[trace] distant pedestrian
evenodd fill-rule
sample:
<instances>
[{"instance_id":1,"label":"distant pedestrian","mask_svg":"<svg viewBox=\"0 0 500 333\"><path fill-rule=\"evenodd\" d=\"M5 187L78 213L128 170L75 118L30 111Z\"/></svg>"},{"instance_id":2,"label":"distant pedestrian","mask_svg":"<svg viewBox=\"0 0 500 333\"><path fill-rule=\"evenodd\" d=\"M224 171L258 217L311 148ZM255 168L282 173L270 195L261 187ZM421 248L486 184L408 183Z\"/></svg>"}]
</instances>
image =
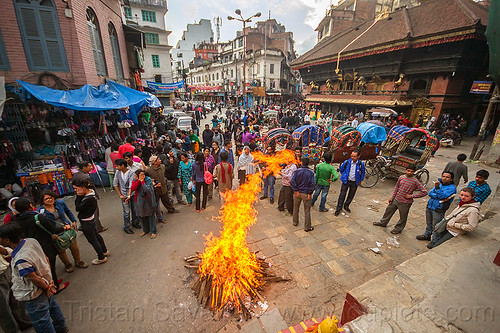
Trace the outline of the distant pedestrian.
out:
<instances>
[{"instance_id":1,"label":"distant pedestrian","mask_svg":"<svg viewBox=\"0 0 500 333\"><path fill-rule=\"evenodd\" d=\"M453 173L454 175L454 183L457 187L460 183L460 179L463 178L465 185L468 181L468 167L464 164L463 164L467 157L465 154L459 154L456 161L450 162L446 165L443 171L449 171Z\"/></svg>"},{"instance_id":2,"label":"distant pedestrian","mask_svg":"<svg viewBox=\"0 0 500 333\"><path fill-rule=\"evenodd\" d=\"M120 158L123 158L123 154L126 152L130 152L133 153L135 149L134 143L135 145L135 139L129 135L126 139L126 143L120 146L119 147L118 152L120 156Z\"/></svg>"},{"instance_id":3,"label":"distant pedestrian","mask_svg":"<svg viewBox=\"0 0 500 333\"><path fill-rule=\"evenodd\" d=\"M293 174L290 183L291 188L294 192L293 226L297 226L299 222L299 211L301 202L304 202L304 212L305 216L304 231L309 232L315 229L311 225L311 216L310 211L312 194L315 188L315 173L308 167L310 160L306 157L301 158L301 165Z\"/></svg>"},{"instance_id":4,"label":"distant pedestrian","mask_svg":"<svg viewBox=\"0 0 500 333\"><path fill-rule=\"evenodd\" d=\"M279 193L278 200L278 210L283 211L287 210L288 214L293 215L293 203L294 193L290 185L291 179L294 173L297 169L297 165L292 162L285 167L280 173L282 181L282 186Z\"/></svg>"},{"instance_id":5,"label":"distant pedestrian","mask_svg":"<svg viewBox=\"0 0 500 333\"><path fill-rule=\"evenodd\" d=\"M475 190L475 201L479 202L482 205L491 193L491 189L487 182L489 175L489 171L482 169L477 172L476 175L475 180L470 182L467 186Z\"/></svg>"},{"instance_id":6,"label":"distant pedestrian","mask_svg":"<svg viewBox=\"0 0 500 333\"><path fill-rule=\"evenodd\" d=\"M203 152L198 152L195 157L195 162L192 167L192 182L195 189L195 194L196 200L195 204L196 206L196 210L198 213L206 208L207 201L208 195L208 184L205 182L204 175L206 169L208 171L205 165L205 158Z\"/></svg>"},{"instance_id":7,"label":"distant pedestrian","mask_svg":"<svg viewBox=\"0 0 500 333\"><path fill-rule=\"evenodd\" d=\"M137 217L141 220L143 231L140 236L142 237L151 232L151 240L157 237L157 229L155 215L158 202L156 202L154 185L152 179L146 175L146 172L142 170L137 170L135 173L134 180L131 187L131 192L134 191L135 193L132 204L134 205Z\"/></svg>"},{"instance_id":8,"label":"distant pedestrian","mask_svg":"<svg viewBox=\"0 0 500 333\"><path fill-rule=\"evenodd\" d=\"M402 232L406 224L409 212L414 199L423 197L428 194L426 189L414 175L417 167L411 165L406 168L406 173L399 177L388 205L383 216L380 221L372 223L376 226L386 227L392 217L396 211L399 211L400 219L391 231L392 234L398 234Z\"/></svg>"},{"instance_id":9,"label":"distant pedestrian","mask_svg":"<svg viewBox=\"0 0 500 333\"><path fill-rule=\"evenodd\" d=\"M254 158L248 146L245 146L241 154L238 159L238 173L239 185L242 185L246 183L246 179L247 175L252 174L255 172L254 167Z\"/></svg>"},{"instance_id":10,"label":"distant pedestrian","mask_svg":"<svg viewBox=\"0 0 500 333\"><path fill-rule=\"evenodd\" d=\"M180 162L175 155L172 149L169 152L165 166L166 166L165 170L165 174L167 181L167 185L170 197L175 197L178 203L184 205L187 203L183 201L181 188L178 177L179 163Z\"/></svg>"},{"instance_id":11,"label":"distant pedestrian","mask_svg":"<svg viewBox=\"0 0 500 333\"><path fill-rule=\"evenodd\" d=\"M190 206L192 202L192 185L190 189L189 184L191 183L192 173L192 165L188 157L187 153L181 153L181 161L179 165L177 177L180 184L186 197L187 205Z\"/></svg>"},{"instance_id":12,"label":"distant pedestrian","mask_svg":"<svg viewBox=\"0 0 500 333\"><path fill-rule=\"evenodd\" d=\"M213 177L214 172L214 169L217 163L216 162L213 156L211 155L209 146L203 149L204 159L205 157L205 163L204 161L207 170L208 170ZM214 181L212 181L208 186L208 200L211 200L213 197Z\"/></svg>"},{"instance_id":13,"label":"distant pedestrian","mask_svg":"<svg viewBox=\"0 0 500 333\"><path fill-rule=\"evenodd\" d=\"M134 234L134 232L131 228L131 215L132 211L129 193L134 177L134 172L129 169L127 162L123 159L117 159L115 162L116 168L117 170L115 174L113 185L116 191L120 198L122 207L124 224L123 225L123 229L125 233L130 234ZM136 219L134 218L132 221Z\"/></svg>"},{"instance_id":14,"label":"distant pedestrian","mask_svg":"<svg viewBox=\"0 0 500 333\"><path fill-rule=\"evenodd\" d=\"M319 212L326 212L328 211L325 206L327 198L331 183L336 181L339 177L334 167L331 163L332 159L332 155L327 151L323 156L324 162L319 164L316 168L315 176L316 184L316 189L311 202L312 207L321 193L321 199L319 207Z\"/></svg>"},{"instance_id":15,"label":"distant pedestrian","mask_svg":"<svg viewBox=\"0 0 500 333\"><path fill-rule=\"evenodd\" d=\"M334 214L338 217L343 207L346 212L351 213L350 206L352 202L358 187L364 179L365 175L365 166L363 162L359 158L359 152L354 150L351 154L351 158L345 161L341 164L340 169L341 174L340 179L342 183L336 209Z\"/></svg>"},{"instance_id":16,"label":"distant pedestrian","mask_svg":"<svg viewBox=\"0 0 500 333\"><path fill-rule=\"evenodd\" d=\"M264 177L263 180L264 185L263 188L263 196L260 197L260 201L266 199L269 194L270 204L274 204L274 187L276 179L276 178L273 174L269 174L269 175ZM274 147L272 146L268 146L266 150L266 155L272 156L275 155Z\"/></svg>"},{"instance_id":17,"label":"distant pedestrian","mask_svg":"<svg viewBox=\"0 0 500 333\"><path fill-rule=\"evenodd\" d=\"M227 161L229 156L227 152L225 151L220 154L221 162L215 167L214 172L214 176L218 182L218 189L220 198L223 203L223 194L228 191L232 189L233 175L233 170L231 164Z\"/></svg>"}]
</instances>

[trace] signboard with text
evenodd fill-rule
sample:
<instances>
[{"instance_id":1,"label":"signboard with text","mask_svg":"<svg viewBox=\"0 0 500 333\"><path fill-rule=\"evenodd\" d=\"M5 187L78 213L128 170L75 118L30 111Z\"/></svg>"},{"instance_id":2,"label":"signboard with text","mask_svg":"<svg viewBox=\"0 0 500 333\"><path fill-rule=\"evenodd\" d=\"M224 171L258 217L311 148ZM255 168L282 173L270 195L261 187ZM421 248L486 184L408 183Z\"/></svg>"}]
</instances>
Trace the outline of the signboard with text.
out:
<instances>
[{"instance_id":1,"label":"signboard with text","mask_svg":"<svg viewBox=\"0 0 500 333\"><path fill-rule=\"evenodd\" d=\"M493 82L489 81L474 81L471 87L470 92L470 93L479 94L489 94L491 91L493 86Z\"/></svg>"}]
</instances>

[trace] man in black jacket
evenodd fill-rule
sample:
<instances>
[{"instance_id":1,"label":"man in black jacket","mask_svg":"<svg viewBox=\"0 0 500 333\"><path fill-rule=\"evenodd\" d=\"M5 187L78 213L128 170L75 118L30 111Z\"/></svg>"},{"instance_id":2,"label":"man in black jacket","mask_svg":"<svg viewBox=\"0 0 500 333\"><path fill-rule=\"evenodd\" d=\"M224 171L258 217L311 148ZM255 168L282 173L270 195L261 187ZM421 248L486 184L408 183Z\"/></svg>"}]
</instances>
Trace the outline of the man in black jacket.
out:
<instances>
[{"instance_id":1,"label":"man in black jacket","mask_svg":"<svg viewBox=\"0 0 500 333\"><path fill-rule=\"evenodd\" d=\"M165 165L165 175L167 182L167 187L169 195L171 194L175 196L179 204L186 204L182 198L182 194L179 181L177 175L178 175L179 161L174 155L173 150L170 150Z\"/></svg>"},{"instance_id":2,"label":"man in black jacket","mask_svg":"<svg viewBox=\"0 0 500 333\"><path fill-rule=\"evenodd\" d=\"M25 238L34 238L39 242L46 256L48 257L52 275L56 287L59 291L59 285L55 267L56 262L56 258L59 252L56 247L54 241L54 235L61 233L65 230L70 229L71 225L64 225L64 227L54 224L44 215L35 213L35 207L30 198L22 197L16 201L16 209L19 213L19 214L14 223L18 224L21 228ZM67 285L67 283L62 286L63 290ZM42 226L37 225L37 219ZM42 225L47 231L43 230Z\"/></svg>"},{"instance_id":3,"label":"man in black jacket","mask_svg":"<svg viewBox=\"0 0 500 333\"><path fill-rule=\"evenodd\" d=\"M301 158L301 165L293 174L290 182L290 186L294 192L293 225L297 226L299 222L299 212L300 204L303 200L304 204L305 222L304 231L308 232L315 229L311 225L311 217L310 210L312 193L314 192L316 184L315 179L315 173L308 167L310 160L306 157Z\"/></svg>"},{"instance_id":4,"label":"man in black jacket","mask_svg":"<svg viewBox=\"0 0 500 333\"><path fill-rule=\"evenodd\" d=\"M208 123L207 125L206 123L205 128L202 134L204 147L209 148L211 148L213 140L214 134L214 132L208 127L210 127Z\"/></svg>"}]
</instances>

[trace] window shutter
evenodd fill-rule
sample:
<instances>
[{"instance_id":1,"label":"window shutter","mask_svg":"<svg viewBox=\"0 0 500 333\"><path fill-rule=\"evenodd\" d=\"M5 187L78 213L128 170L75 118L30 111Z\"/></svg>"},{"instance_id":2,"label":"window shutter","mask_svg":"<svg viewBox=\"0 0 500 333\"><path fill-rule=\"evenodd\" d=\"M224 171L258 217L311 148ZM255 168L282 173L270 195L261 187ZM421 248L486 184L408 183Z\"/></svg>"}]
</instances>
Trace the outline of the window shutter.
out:
<instances>
[{"instance_id":1,"label":"window shutter","mask_svg":"<svg viewBox=\"0 0 500 333\"><path fill-rule=\"evenodd\" d=\"M41 2L30 0L15 0L16 12L25 51L26 57L30 70L37 71L45 71L49 70L58 71L66 71L68 68L62 37L60 31L57 13L52 0L44 0Z\"/></svg>"},{"instance_id":2,"label":"window shutter","mask_svg":"<svg viewBox=\"0 0 500 333\"><path fill-rule=\"evenodd\" d=\"M64 63L63 53L61 49L63 46L59 37L57 33L56 20L55 14L53 11L41 10L39 11L44 35L47 47L48 57L49 62L51 68L63 68L65 64Z\"/></svg>"},{"instance_id":3,"label":"window shutter","mask_svg":"<svg viewBox=\"0 0 500 333\"><path fill-rule=\"evenodd\" d=\"M28 62L30 60L33 65L33 69L40 68L47 68L48 66L44 55L41 37L40 37L38 29L38 21L36 15L35 10L31 8L21 8L21 21L23 25L26 37Z\"/></svg>"},{"instance_id":4,"label":"window shutter","mask_svg":"<svg viewBox=\"0 0 500 333\"><path fill-rule=\"evenodd\" d=\"M1 29L0 32L0 70L8 70L10 69L9 62L2 34Z\"/></svg>"},{"instance_id":5,"label":"window shutter","mask_svg":"<svg viewBox=\"0 0 500 333\"><path fill-rule=\"evenodd\" d=\"M120 54L118 41L116 36L114 35L110 35L110 39L112 48L114 64L115 64L115 69L117 78L123 78L123 70L121 60L121 56Z\"/></svg>"}]
</instances>

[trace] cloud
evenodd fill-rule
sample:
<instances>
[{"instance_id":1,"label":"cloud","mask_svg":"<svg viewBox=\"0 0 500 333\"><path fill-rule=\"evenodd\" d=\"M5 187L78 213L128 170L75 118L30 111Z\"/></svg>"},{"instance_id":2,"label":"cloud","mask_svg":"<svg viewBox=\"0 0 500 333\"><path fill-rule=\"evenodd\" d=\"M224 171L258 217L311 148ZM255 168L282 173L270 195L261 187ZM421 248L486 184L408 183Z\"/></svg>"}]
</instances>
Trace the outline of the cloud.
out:
<instances>
[{"instance_id":1,"label":"cloud","mask_svg":"<svg viewBox=\"0 0 500 333\"><path fill-rule=\"evenodd\" d=\"M221 30L221 41L234 39L237 31L243 29L240 22L227 20L228 15L235 16L234 11L237 8L241 9L245 18L259 11L263 14L260 19L267 19L271 10L271 16L286 27L287 31L293 31L297 51L302 54L314 46L316 39L315 29L325 14L330 5L330 0L251 0L213 0L209 2L205 0L174 0L169 2L169 10L166 16L167 29L172 31L169 41L171 45L175 45L185 29L188 23L196 22L203 18L213 20L214 17L219 16L223 18L223 24ZM215 35L215 26L213 30Z\"/></svg>"}]
</instances>

